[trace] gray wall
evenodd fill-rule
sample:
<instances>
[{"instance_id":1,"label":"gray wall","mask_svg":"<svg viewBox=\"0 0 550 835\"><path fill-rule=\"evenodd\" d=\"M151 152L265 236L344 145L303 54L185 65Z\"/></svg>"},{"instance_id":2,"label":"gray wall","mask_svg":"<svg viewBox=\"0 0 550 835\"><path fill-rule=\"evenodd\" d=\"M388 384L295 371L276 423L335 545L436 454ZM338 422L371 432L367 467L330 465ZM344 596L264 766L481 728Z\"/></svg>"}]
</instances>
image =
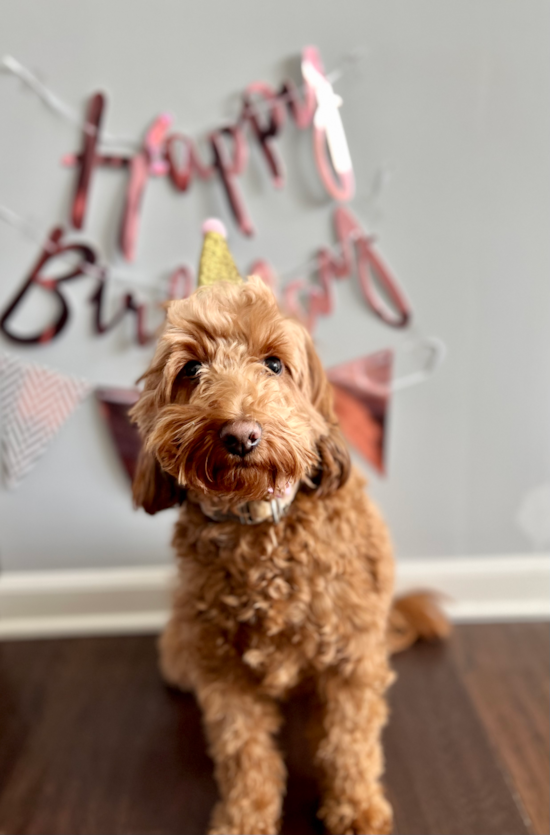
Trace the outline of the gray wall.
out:
<instances>
[{"instance_id":1,"label":"gray wall","mask_svg":"<svg viewBox=\"0 0 550 835\"><path fill-rule=\"evenodd\" d=\"M155 114L170 109L180 129L198 136L236 112L238 93L253 79L280 81L304 44L318 44L328 70L355 46L367 51L358 75L348 74L336 88L345 97L343 116L358 183L354 212L380 236L381 249L406 288L422 331L440 336L448 346L448 361L430 382L395 395L391 417L388 480L371 475L371 486L391 524L400 558L522 552L534 546L515 521L522 501L550 478L549 108L549 3L502 0L423 0L232 2L64 0L4 0L0 4L0 56L8 52L36 71L67 101L81 108L89 92L102 87L110 94L106 129L137 139ZM168 560L172 511L152 519L131 509L129 491L91 398L65 425L38 466L13 494L0 489L0 557L3 570L158 563ZM257 229L256 238L244 240L228 216L219 185L200 184L179 196L163 181L152 182L146 195L136 267L136 281L158 282L175 263L197 263L200 223L209 214L221 214L229 225L234 255L243 269L261 255L283 271L308 258L320 244L331 242L331 207L310 164L310 137L288 131L280 144L290 180L281 192L274 191L255 152L242 186ZM0 74L0 201L48 229L65 219L74 178L57 161L79 145L78 130L52 114L15 79ZM91 334L86 280L69 290L75 306L72 324L59 340L44 348L15 349L16 355L90 378L98 384L130 386L146 365L152 349L135 347L126 325L102 339ZM357 285L349 281L338 283L336 313L317 328L319 350L327 366L402 341L405 336L379 324L359 299ZM115 242L123 191L123 174L103 171L96 176L85 235L116 263ZM9 299L36 257L36 245L0 222L0 307ZM394 172L378 200L372 200L373 183L382 167ZM399 347L398 371L404 370L405 352ZM0 348L14 349L0 336Z\"/></svg>"}]
</instances>

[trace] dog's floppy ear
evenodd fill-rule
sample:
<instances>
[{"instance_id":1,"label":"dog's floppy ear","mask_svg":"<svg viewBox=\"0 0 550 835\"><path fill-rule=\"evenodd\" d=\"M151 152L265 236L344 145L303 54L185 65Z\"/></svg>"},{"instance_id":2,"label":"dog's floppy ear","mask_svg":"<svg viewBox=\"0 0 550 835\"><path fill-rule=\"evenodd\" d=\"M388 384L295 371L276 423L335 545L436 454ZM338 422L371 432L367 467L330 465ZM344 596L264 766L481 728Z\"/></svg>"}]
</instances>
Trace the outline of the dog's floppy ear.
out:
<instances>
[{"instance_id":1,"label":"dog's floppy ear","mask_svg":"<svg viewBox=\"0 0 550 835\"><path fill-rule=\"evenodd\" d=\"M185 490L177 482L175 478L163 471L154 454L142 448L139 454L132 486L134 505L143 508L147 513L152 515L160 511L182 503L185 497Z\"/></svg>"},{"instance_id":2,"label":"dog's floppy ear","mask_svg":"<svg viewBox=\"0 0 550 835\"><path fill-rule=\"evenodd\" d=\"M146 440L153 425L157 408L157 400L156 393L160 386L162 378L161 370L162 366L157 360L158 351L150 368L141 379L145 379L145 388L138 400L129 411L129 417L138 427L142 441L142 445L138 458L132 486L134 503L135 507L141 507L148 513L152 515L160 511L182 503L185 497L185 490L178 484L177 480L162 469L153 451L147 449Z\"/></svg>"},{"instance_id":3,"label":"dog's floppy ear","mask_svg":"<svg viewBox=\"0 0 550 835\"><path fill-rule=\"evenodd\" d=\"M334 411L333 400L333 392L321 362L316 352L310 336L306 333L306 348L310 380L312 404L322 416L328 428L328 433L321 436L317 443L319 458L319 465L317 471L311 475L311 479L317 492L322 496L338 490L348 480L351 465L349 452Z\"/></svg>"}]
</instances>

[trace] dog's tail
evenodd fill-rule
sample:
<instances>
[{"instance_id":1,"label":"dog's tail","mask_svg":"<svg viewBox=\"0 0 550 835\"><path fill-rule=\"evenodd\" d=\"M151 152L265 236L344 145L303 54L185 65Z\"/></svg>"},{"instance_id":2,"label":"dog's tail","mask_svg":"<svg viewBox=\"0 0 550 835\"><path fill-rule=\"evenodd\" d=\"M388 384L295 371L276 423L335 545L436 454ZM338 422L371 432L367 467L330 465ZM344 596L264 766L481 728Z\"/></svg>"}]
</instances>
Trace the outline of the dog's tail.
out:
<instances>
[{"instance_id":1,"label":"dog's tail","mask_svg":"<svg viewBox=\"0 0 550 835\"><path fill-rule=\"evenodd\" d=\"M442 640L450 634L451 625L439 604L440 597L437 593L426 591L420 591L407 594L397 598L393 601L389 616L388 629L388 642L390 654L394 654L406 649L420 639L427 640Z\"/></svg>"}]
</instances>

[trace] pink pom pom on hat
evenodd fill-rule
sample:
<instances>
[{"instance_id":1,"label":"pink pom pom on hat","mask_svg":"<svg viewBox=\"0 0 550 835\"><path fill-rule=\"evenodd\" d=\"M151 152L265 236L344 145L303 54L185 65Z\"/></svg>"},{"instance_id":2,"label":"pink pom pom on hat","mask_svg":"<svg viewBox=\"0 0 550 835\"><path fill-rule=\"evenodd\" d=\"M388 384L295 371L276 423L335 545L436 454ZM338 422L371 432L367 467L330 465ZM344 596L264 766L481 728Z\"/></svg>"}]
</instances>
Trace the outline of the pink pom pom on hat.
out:
<instances>
[{"instance_id":1,"label":"pink pom pom on hat","mask_svg":"<svg viewBox=\"0 0 550 835\"><path fill-rule=\"evenodd\" d=\"M219 234L227 240L227 233L226 229L224 225L219 219L215 218L208 218L203 224L201 230L203 235L209 232L213 232Z\"/></svg>"}]
</instances>

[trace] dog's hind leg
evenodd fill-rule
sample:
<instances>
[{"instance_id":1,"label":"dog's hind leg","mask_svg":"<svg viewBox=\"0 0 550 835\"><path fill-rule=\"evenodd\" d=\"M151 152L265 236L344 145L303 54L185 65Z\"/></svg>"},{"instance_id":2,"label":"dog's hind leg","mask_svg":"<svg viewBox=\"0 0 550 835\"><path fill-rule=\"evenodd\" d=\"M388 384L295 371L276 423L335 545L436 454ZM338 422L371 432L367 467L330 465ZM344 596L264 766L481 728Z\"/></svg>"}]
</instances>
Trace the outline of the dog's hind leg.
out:
<instances>
[{"instance_id":1,"label":"dog's hind leg","mask_svg":"<svg viewBox=\"0 0 550 835\"><path fill-rule=\"evenodd\" d=\"M285 785L286 772L282 757L275 745L274 738L281 724L281 717L275 701L259 695L255 689L218 679L197 683L196 694L203 711L204 722L221 798L213 812L209 835L277 835Z\"/></svg>"},{"instance_id":2,"label":"dog's hind leg","mask_svg":"<svg viewBox=\"0 0 550 835\"><path fill-rule=\"evenodd\" d=\"M381 731L387 719L387 709L384 692L392 677L384 657L382 657L345 677L337 671L325 674L320 682L320 692L324 702L324 735L317 752L317 761L325 777L325 798L319 814L331 835L384 835L392 830L392 809L384 795L380 780L383 769L383 754L381 744Z\"/></svg>"}]
</instances>

